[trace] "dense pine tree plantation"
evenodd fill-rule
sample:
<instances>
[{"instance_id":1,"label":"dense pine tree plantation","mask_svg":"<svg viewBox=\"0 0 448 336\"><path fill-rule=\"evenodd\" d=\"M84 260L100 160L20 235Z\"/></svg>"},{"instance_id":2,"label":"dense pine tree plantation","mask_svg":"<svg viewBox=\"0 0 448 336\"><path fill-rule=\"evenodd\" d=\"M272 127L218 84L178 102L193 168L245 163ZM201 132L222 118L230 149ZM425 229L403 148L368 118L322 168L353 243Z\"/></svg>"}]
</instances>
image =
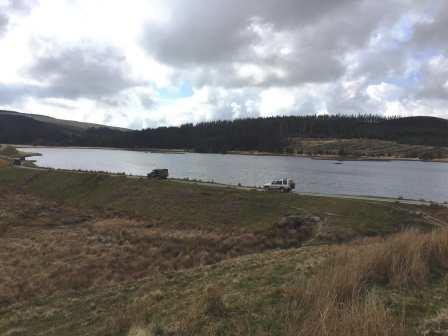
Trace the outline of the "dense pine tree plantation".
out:
<instances>
[{"instance_id":1,"label":"dense pine tree plantation","mask_svg":"<svg viewBox=\"0 0 448 336\"><path fill-rule=\"evenodd\" d=\"M91 128L87 130L45 123L27 117L2 115L0 119L0 143L45 145L115 147L122 148L141 148L186 149L201 152L224 153L231 150L279 152L284 150L292 137L309 138L327 138L348 139L359 138L389 140L404 144L436 146L448 146L448 120L430 117L386 118L374 115L360 116L292 116L205 122L194 125L188 124L177 127L164 127L127 132L108 128Z\"/></svg>"}]
</instances>

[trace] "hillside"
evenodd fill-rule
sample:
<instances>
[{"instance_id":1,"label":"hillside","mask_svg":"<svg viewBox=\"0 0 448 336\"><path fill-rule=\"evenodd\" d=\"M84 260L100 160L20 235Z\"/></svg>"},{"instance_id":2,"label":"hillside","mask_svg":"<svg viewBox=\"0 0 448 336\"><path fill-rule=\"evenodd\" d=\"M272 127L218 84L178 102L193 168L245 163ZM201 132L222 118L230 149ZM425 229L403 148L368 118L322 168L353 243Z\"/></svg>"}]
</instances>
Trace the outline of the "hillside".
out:
<instances>
[{"instance_id":1,"label":"hillside","mask_svg":"<svg viewBox=\"0 0 448 336\"><path fill-rule=\"evenodd\" d=\"M53 118L48 116L42 115L25 113L12 111L0 110L0 119L4 116L8 116L23 117L35 120L44 123L56 125L64 127L68 127L73 129L82 130L86 130L90 128L106 128L125 131L128 131L128 129L108 126L98 124L82 122Z\"/></svg>"},{"instance_id":2,"label":"hillside","mask_svg":"<svg viewBox=\"0 0 448 336\"><path fill-rule=\"evenodd\" d=\"M82 123L57 119L43 116L6 111L0 111L0 143L9 144L49 145L59 145L74 146L79 145L90 131L101 133L103 131L119 134L124 133L121 129L92 124Z\"/></svg>"},{"instance_id":3,"label":"hillside","mask_svg":"<svg viewBox=\"0 0 448 336\"><path fill-rule=\"evenodd\" d=\"M223 153L232 152L259 152L288 154L309 152L316 156L320 151L332 155L339 152L345 155L362 156L366 154L392 156L428 159L443 159L447 158L448 136L448 121L444 119L427 117L397 118L384 118L376 116L326 116L278 117L207 122L194 125L188 124L177 127L163 127L138 131L127 131L96 125L75 123L38 116L9 113L0 113L0 143L39 145L82 146L128 148L184 149L199 152ZM331 145L327 144L312 149L305 143L311 141L332 140ZM356 145L355 141L365 144L363 148Z\"/></svg>"},{"instance_id":4,"label":"hillside","mask_svg":"<svg viewBox=\"0 0 448 336\"><path fill-rule=\"evenodd\" d=\"M442 160L448 158L448 147L440 147L417 145L401 144L393 141L389 141L373 139L336 139L298 138L291 138L288 146L286 152L291 154L306 155L314 157L318 157L336 159L381 159L388 160L395 159L418 158L424 160Z\"/></svg>"},{"instance_id":5,"label":"hillside","mask_svg":"<svg viewBox=\"0 0 448 336\"><path fill-rule=\"evenodd\" d=\"M158 181L97 174L5 168L0 168L0 329L2 335L299 335L330 335L324 330L331 330L331 335L406 335L439 328L437 322L446 320L446 264L448 235L441 229L448 224L448 208L437 206L420 206L349 199L314 197L223 188L173 181ZM328 312L328 320L321 320L322 309Z\"/></svg>"}]
</instances>

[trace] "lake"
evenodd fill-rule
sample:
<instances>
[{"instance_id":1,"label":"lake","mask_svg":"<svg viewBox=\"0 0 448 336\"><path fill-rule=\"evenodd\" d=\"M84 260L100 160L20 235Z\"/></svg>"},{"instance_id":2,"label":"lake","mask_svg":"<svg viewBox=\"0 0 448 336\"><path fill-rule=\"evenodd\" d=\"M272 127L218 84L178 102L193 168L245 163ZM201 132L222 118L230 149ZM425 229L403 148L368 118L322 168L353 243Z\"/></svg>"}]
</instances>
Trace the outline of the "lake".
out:
<instances>
[{"instance_id":1,"label":"lake","mask_svg":"<svg viewBox=\"0 0 448 336\"><path fill-rule=\"evenodd\" d=\"M334 164L334 161L318 160L297 157L206 154L187 153L181 154L150 153L133 151L105 149L51 148L32 148L22 148L31 152L42 153L41 157L32 157L40 167L45 167L78 170L76 169L116 172L123 172L134 175L145 175L153 169L160 168L169 168L170 177L197 179L235 185L258 186L277 178L290 177L296 182L297 192L308 192L330 194L394 197L440 201L448 201L448 163L442 163L403 161L348 161L341 164Z\"/></svg>"}]
</instances>

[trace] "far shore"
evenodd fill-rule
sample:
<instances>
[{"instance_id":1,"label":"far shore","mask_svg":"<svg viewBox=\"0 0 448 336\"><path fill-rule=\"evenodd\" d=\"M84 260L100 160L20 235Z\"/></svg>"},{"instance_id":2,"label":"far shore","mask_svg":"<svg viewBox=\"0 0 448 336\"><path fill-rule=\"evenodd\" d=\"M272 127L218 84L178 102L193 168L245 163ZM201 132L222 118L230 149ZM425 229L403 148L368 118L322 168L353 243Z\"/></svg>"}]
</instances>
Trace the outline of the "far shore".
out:
<instances>
[{"instance_id":1,"label":"far shore","mask_svg":"<svg viewBox=\"0 0 448 336\"><path fill-rule=\"evenodd\" d=\"M429 160L423 160L418 158L389 156L385 157L372 157L368 156L364 157L357 157L345 156L343 157L335 155L313 155L301 154L279 153L270 152L248 151L229 151L225 153L202 153L205 154L222 154L256 156L273 156L306 158L316 160L322 160L342 162L359 161L384 162L391 161L401 161L424 162L448 163L448 158ZM113 150L120 150L166 154L175 154L198 153L194 151L186 149L172 149L150 148L125 148L103 147L93 147L71 146L54 146L12 145L12 146L23 149L24 148L28 149L33 148L55 148L78 149L90 149ZM35 155L27 155L30 156L37 156L41 154L31 153Z\"/></svg>"},{"instance_id":2,"label":"far shore","mask_svg":"<svg viewBox=\"0 0 448 336\"><path fill-rule=\"evenodd\" d=\"M133 151L142 152L159 153L178 154L182 154L192 152L188 150L182 149L172 149L150 148L127 148L105 147L99 147L67 146L52 146L46 145L48 146L38 145L26 145L14 144L13 146L17 148L24 149L37 148L35 149L42 148L50 148L73 149L86 149L109 150L118 150Z\"/></svg>"},{"instance_id":3,"label":"far shore","mask_svg":"<svg viewBox=\"0 0 448 336\"><path fill-rule=\"evenodd\" d=\"M395 156L385 157L357 157L329 155L316 155L298 154L276 153L263 152L251 151L230 151L226 154L241 155L266 156L274 156L297 157L306 158L316 160L323 160L344 162L355 161L378 161L382 162L393 161L410 161L433 162L448 163L448 158L431 160L422 160L418 158L394 157Z\"/></svg>"}]
</instances>

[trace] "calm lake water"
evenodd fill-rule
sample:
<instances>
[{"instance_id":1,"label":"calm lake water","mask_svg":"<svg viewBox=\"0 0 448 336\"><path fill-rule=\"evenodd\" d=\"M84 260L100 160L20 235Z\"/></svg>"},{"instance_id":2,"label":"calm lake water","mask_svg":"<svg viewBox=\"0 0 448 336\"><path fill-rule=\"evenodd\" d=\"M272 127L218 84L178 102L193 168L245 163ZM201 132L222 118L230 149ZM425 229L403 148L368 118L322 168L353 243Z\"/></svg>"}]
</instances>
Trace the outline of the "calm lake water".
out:
<instances>
[{"instance_id":1,"label":"calm lake water","mask_svg":"<svg viewBox=\"0 0 448 336\"><path fill-rule=\"evenodd\" d=\"M169 168L170 177L198 179L236 185L259 186L275 178L290 177L296 181L298 192L309 192L333 194L379 196L440 201L448 201L448 164L442 163L396 161L386 162L354 161L336 165L333 161L315 160L304 158L273 156L256 156L205 154L170 154L138 152L119 150L55 148L25 148L29 151L41 153L42 157L33 157L39 166L66 169L76 169L118 172L135 175L145 175L153 169L160 168Z\"/></svg>"}]
</instances>

